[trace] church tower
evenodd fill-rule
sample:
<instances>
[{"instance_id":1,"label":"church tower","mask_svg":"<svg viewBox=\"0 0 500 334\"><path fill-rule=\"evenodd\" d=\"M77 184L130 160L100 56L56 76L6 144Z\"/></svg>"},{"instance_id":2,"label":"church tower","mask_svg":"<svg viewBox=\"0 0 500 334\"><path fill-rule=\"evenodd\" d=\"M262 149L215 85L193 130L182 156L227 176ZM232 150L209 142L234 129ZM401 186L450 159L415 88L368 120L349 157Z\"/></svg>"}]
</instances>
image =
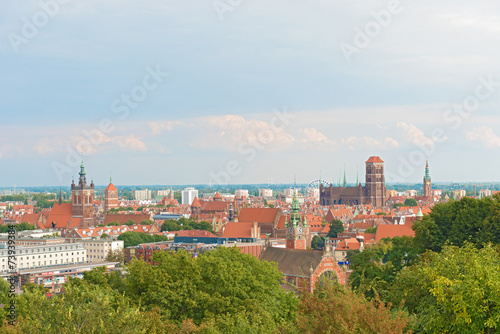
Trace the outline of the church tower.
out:
<instances>
[{"instance_id":1,"label":"church tower","mask_svg":"<svg viewBox=\"0 0 500 334\"><path fill-rule=\"evenodd\" d=\"M376 156L371 156L366 162L366 176L365 191L365 195L369 202L374 208L383 208L386 204L386 192L384 170L384 161L380 157Z\"/></svg>"},{"instance_id":2,"label":"church tower","mask_svg":"<svg viewBox=\"0 0 500 334\"><path fill-rule=\"evenodd\" d=\"M432 197L432 186L431 179L429 171L429 167L428 160L426 161L425 174L423 181L423 195L426 197Z\"/></svg>"},{"instance_id":3,"label":"church tower","mask_svg":"<svg viewBox=\"0 0 500 334\"><path fill-rule=\"evenodd\" d=\"M290 218L290 222L288 223L285 217L286 241L286 248L291 249L300 249L305 250L310 243L310 235L309 228L306 221L305 217L302 219L299 212L300 206L297 198L297 194L296 189L294 195L292 202L292 212Z\"/></svg>"},{"instance_id":4,"label":"church tower","mask_svg":"<svg viewBox=\"0 0 500 334\"><path fill-rule=\"evenodd\" d=\"M105 203L104 210L107 211L114 208L117 209L119 208L118 195L118 191L116 187L112 184L112 180L110 177L110 183L105 190Z\"/></svg>"},{"instance_id":5,"label":"church tower","mask_svg":"<svg viewBox=\"0 0 500 334\"><path fill-rule=\"evenodd\" d=\"M73 180L71 187L72 193L72 217L78 218L82 218L81 222L79 227L86 228L94 226L94 184L92 180L90 185L86 185L86 177L85 168L82 160L80 173L79 182L77 186Z\"/></svg>"}]
</instances>

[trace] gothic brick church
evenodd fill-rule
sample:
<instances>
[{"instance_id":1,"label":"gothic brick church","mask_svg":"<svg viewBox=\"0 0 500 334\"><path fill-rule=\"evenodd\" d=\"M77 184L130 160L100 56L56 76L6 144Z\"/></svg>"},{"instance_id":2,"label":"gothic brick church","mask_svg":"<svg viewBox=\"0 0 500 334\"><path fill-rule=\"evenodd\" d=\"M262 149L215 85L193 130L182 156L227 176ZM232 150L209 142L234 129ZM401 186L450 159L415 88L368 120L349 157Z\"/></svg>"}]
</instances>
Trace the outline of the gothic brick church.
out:
<instances>
[{"instance_id":1,"label":"gothic brick church","mask_svg":"<svg viewBox=\"0 0 500 334\"><path fill-rule=\"evenodd\" d=\"M330 280L342 284L346 284L346 274L335 261L332 249L329 244L329 239L327 238L324 250L308 250L307 247L310 247L311 240L310 229L306 219L299 214L299 202L295 193L292 203L292 212L290 216L290 223L285 219L286 239L286 248L276 247L272 247L267 241L266 246L259 259L277 263L279 269L283 274L284 282L283 287L287 289L306 289L311 292L314 290L315 286L323 280Z\"/></svg>"},{"instance_id":2,"label":"gothic brick church","mask_svg":"<svg viewBox=\"0 0 500 334\"><path fill-rule=\"evenodd\" d=\"M355 187L347 187L346 181L344 179L344 184L336 187L335 188L332 183L328 188L320 184L320 204L324 206L343 205L349 205L349 206L370 204L374 207L379 208L385 207L386 203L386 192L384 170L384 162L379 156L371 156L366 162L366 166L365 187L359 182Z\"/></svg>"}]
</instances>

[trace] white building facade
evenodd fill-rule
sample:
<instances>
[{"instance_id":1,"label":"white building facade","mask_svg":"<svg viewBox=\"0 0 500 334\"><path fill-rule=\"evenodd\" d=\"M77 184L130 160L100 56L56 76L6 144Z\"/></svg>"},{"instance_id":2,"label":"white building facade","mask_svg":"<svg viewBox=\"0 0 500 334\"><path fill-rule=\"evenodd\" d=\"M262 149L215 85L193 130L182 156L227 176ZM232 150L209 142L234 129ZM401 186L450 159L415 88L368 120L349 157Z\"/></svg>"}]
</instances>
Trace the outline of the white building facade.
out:
<instances>
[{"instance_id":1,"label":"white building facade","mask_svg":"<svg viewBox=\"0 0 500 334\"><path fill-rule=\"evenodd\" d=\"M63 244L31 246L16 246L15 253L15 261L17 269L25 269L40 268L66 264L78 264L85 263L86 259L86 251L80 243L65 243ZM0 248L0 266L2 272L9 271L9 252L7 247L5 244L4 248Z\"/></svg>"},{"instance_id":2,"label":"white building facade","mask_svg":"<svg viewBox=\"0 0 500 334\"><path fill-rule=\"evenodd\" d=\"M182 192L182 204L191 205L195 197L199 197L198 192L199 191L192 187L187 187L189 188L185 188Z\"/></svg>"},{"instance_id":3,"label":"white building facade","mask_svg":"<svg viewBox=\"0 0 500 334\"><path fill-rule=\"evenodd\" d=\"M123 250L124 246L124 241L122 240L100 239L95 240L88 240L78 241L78 243L81 243L86 251L86 262L92 264L90 263L104 262L106 259L109 253L118 250Z\"/></svg>"}]
</instances>

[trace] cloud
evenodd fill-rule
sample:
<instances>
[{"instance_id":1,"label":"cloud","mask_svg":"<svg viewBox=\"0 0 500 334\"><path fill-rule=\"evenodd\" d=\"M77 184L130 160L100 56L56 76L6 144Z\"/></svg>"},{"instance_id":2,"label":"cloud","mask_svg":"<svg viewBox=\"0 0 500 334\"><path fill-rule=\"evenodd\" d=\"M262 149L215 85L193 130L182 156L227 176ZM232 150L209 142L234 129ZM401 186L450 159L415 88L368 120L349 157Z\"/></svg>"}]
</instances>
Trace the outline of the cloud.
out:
<instances>
[{"instance_id":1,"label":"cloud","mask_svg":"<svg viewBox=\"0 0 500 334\"><path fill-rule=\"evenodd\" d=\"M151 130L153 135L158 135L160 134L164 131L162 130L171 131L176 127L183 125L185 125L183 122L179 121L164 121L162 122L149 122L148 124Z\"/></svg>"},{"instance_id":2,"label":"cloud","mask_svg":"<svg viewBox=\"0 0 500 334\"><path fill-rule=\"evenodd\" d=\"M81 136L76 136L71 138L72 146L77 152L81 152L85 155L93 155L98 153L107 149L111 149L114 147L118 147L122 149L122 151L147 151L147 145L142 140L142 139L132 134L127 136L118 136L110 137L101 132L97 131L92 139Z\"/></svg>"},{"instance_id":3,"label":"cloud","mask_svg":"<svg viewBox=\"0 0 500 334\"><path fill-rule=\"evenodd\" d=\"M305 148L310 148L322 150L326 150L335 151L336 149L336 142L332 140L328 139L328 137L321 132L314 128L303 128L298 130L302 136L299 142L303 143Z\"/></svg>"},{"instance_id":4,"label":"cloud","mask_svg":"<svg viewBox=\"0 0 500 334\"><path fill-rule=\"evenodd\" d=\"M492 149L500 147L500 136L496 135L491 127L484 126L480 127L476 127L471 131L466 133L466 139L473 141L480 141L484 143L486 147Z\"/></svg>"},{"instance_id":5,"label":"cloud","mask_svg":"<svg viewBox=\"0 0 500 334\"><path fill-rule=\"evenodd\" d=\"M365 136L359 137L352 136L341 140L342 144L347 146L349 150L364 149L374 149L385 150L397 148L401 145L394 139L390 137L387 137L382 140L378 140L374 138Z\"/></svg>"},{"instance_id":6,"label":"cloud","mask_svg":"<svg viewBox=\"0 0 500 334\"><path fill-rule=\"evenodd\" d=\"M41 138L34 146L35 150L41 155L49 154L50 153L56 151L61 150L60 143L60 141L56 140L52 140L48 138Z\"/></svg>"},{"instance_id":7,"label":"cloud","mask_svg":"<svg viewBox=\"0 0 500 334\"><path fill-rule=\"evenodd\" d=\"M191 142L192 147L204 149L222 149L232 151L236 151L249 146L261 149L267 149L281 151L287 148L295 142L295 138L284 130L280 128L263 121L255 120L247 120L243 116L235 115L224 115L222 116L210 116L197 119L196 127L200 128L201 136L197 139Z\"/></svg>"},{"instance_id":8,"label":"cloud","mask_svg":"<svg viewBox=\"0 0 500 334\"><path fill-rule=\"evenodd\" d=\"M118 136L113 138L113 142L115 143L125 151L147 151L147 146L141 139L143 138L139 138L134 135L130 135L126 137L120 137Z\"/></svg>"},{"instance_id":9,"label":"cloud","mask_svg":"<svg viewBox=\"0 0 500 334\"><path fill-rule=\"evenodd\" d=\"M425 135L423 131L413 124L409 124L405 122L397 122L397 126L405 131L406 133L407 140L411 142L414 146L428 145L432 145L436 142L444 142L448 140L447 136L436 137L430 138Z\"/></svg>"}]
</instances>

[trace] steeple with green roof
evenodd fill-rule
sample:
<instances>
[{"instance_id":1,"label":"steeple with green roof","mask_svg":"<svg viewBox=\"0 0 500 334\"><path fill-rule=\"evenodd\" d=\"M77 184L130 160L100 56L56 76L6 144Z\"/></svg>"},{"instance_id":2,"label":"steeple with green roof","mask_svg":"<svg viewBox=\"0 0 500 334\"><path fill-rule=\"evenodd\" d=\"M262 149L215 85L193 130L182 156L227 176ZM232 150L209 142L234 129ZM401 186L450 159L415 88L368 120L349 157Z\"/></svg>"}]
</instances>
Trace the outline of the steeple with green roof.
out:
<instances>
[{"instance_id":1,"label":"steeple with green roof","mask_svg":"<svg viewBox=\"0 0 500 334\"><path fill-rule=\"evenodd\" d=\"M346 188L347 186L346 172L346 168L344 164L344 172L343 187Z\"/></svg>"}]
</instances>

